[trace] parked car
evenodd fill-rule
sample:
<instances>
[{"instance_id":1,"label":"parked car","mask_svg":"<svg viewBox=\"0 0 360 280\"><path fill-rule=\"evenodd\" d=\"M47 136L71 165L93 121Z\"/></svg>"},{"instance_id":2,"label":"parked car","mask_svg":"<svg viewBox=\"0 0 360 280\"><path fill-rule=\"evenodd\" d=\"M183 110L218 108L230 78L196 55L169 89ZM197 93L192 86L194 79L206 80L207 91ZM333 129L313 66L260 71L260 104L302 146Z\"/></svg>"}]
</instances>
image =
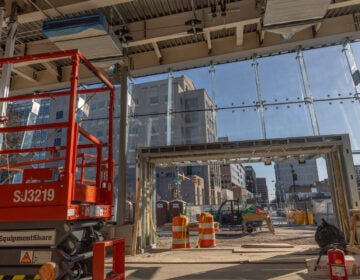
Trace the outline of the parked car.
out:
<instances>
[{"instance_id":1,"label":"parked car","mask_svg":"<svg viewBox=\"0 0 360 280\"><path fill-rule=\"evenodd\" d=\"M278 217L286 217L286 214L284 209L282 208L278 208L276 211L276 213Z\"/></svg>"}]
</instances>

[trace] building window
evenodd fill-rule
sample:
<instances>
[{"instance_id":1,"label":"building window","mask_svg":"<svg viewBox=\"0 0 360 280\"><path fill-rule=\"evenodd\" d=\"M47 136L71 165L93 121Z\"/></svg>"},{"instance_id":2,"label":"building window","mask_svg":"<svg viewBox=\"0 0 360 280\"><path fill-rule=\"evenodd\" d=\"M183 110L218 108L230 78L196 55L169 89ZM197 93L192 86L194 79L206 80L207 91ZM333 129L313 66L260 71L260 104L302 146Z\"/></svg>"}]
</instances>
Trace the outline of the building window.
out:
<instances>
[{"instance_id":1,"label":"building window","mask_svg":"<svg viewBox=\"0 0 360 280\"><path fill-rule=\"evenodd\" d=\"M98 108L100 109L105 107L105 101L100 101L98 104Z\"/></svg>"},{"instance_id":2,"label":"building window","mask_svg":"<svg viewBox=\"0 0 360 280\"><path fill-rule=\"evenodd\" d=\"M195 113L191 114L187 114L185 117L185 122L188 123L197 123L199 120L199 115Z\"/></svg>"},{"instance_id":3,"label":"building window","mask_svg":"<svg viewBox=\"0 0 360 280\"><path fill-rule=\"evenodd\" d=\"M137 135L138 133L138 127L130 127L129 132L130 135Z\"/></svg>"},{"instance_id":4,"label":"building window","mask_svg":"<svg viewBox=\"0 0 360 280\"><path fill-rule=\"evenodd\" d=\"M54 146L60 146L61 144L61 138L55 138L54 141Z\"/></svg>"},{"instance_id":5,"label":"building window","mask_svg":"<svg viewBox=\"0 0 360 280\"><path fill-rule=\"evenodd\" d=\"M159 99L158 96L153 96L155 97L150 97L149 99L149 103L150 105L154 105L159 103Z\"/></svg>"},{"instance_id":6,"label":"building window","mask_svg":"<svg viewBox=\"0 0 360 280\"><path fill-rule=\"evenodd\" d=\"M63 111L57 111L56 114L56 119L62 119L63 117Z\"/></svg>"},{"instance_id":7,"label":"building window","mask_svg":"<svg viewBox=\"0 0 360 280\"><path fill-rule=\"evenodd\" d=\"M195 109L193 110L204 109L202 108L206 109L208 109L203 107L205 106L201 104L200 100L197 99L199 98L189 98L187 101L185 98L185 109L189 109L190 110ZM213 113L209 112L207 112L211 114Z\"/></svg>"}]
</instances>

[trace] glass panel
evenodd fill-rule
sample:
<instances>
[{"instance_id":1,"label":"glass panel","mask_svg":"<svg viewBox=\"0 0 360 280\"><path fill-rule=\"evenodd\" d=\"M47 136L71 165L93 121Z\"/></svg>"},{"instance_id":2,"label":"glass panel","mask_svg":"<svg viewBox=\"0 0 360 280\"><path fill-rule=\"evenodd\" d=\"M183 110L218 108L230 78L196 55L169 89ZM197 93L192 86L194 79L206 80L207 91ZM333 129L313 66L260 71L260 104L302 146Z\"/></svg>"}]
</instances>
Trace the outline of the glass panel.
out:
<instances>
[{"instance_id":1,"label":"glass panel","mask_svg":"<svg viewBox=\"0 0 360 280\"><path fill-rule=\"evenodd\" d=\"M314 99L327 99L348 96L350 92L353 93L354 89L352 79L346 59L345 55L342 51L342 45L338 46L334 46L320 49L305 51L303 52L309 80L311 89Z\"/></svg>"},{"instance_id":2,"label":"glass panel","mask_svg":"<svg viewBox=\"0 0 360 280\"><path fill-rule=\"evenodd\" d=\"M286 54L258 59L262 96L265 103L275 103L285 102L302 101L304 96L303 93L303 84L298 61L297 61L295 52L290 54Z\"/></svg>"},{"instance_id":3,"label":"glass panel","mask_svg":"<svg viewBox=\"0 0 360 280\"><path fill-rule=\"evenodd\" d=\"M215 90L217 94L216 101L217 105L220 109L224 107L249 106L254 106L257 100L255 78L254 71L251 65L252 61L244 61L216 66L215 79Z\"/></svg>"},{"instance_id":4,"label":"glass panel","mask_svg":"<svg viewBox=\"0 0 360 280\"><path fill-rule=\"evenodd\" d=\"M267 138L291 137L298 136L306 136L313 135L310 116L309 117L308 109L303 102L304 97L303 88L303 84L298 61L295 53L275 56L258 59L262 98L264 102L265 120L267 134Z\"/></svg>"},{"instance_id":5,"label":"glass panel","mask_svg":"<svg viewBox=\"0 0 360 280\"><path fill-rule=\"evenodd\" d=\"M358 42L353 42L352 44L351 42L351 47L356 60L357 66L358 68L360 64L360 43Z\"/></svg>"},{"instance_id":6,"label":"glass panel","mask_svg":"<svg viewBox=\"0 0 360 280\"><path fill-rule=\"evenodd\" d=\"M253 139L257 139L261 138L261 124L258 111L256 107L257 96L254 70L252 66L252 61L245 61L216 66L215 81L215 86L216 92L222 92L216 100L218 108L218 116L217 120L219 137L228 137L230 141L236 141Z\"/></svg>"},{"instance_id":7,"label":"glass panel","mask_svg":"<svg viewBox=\"0 0 360 280\"><path fill-rule=\"evenodd\" d=\"M265 119L267 135L268 138L297 137L298 136L312 136L313 132L311 124L311 120L308 113L308 108L302 103L297 104L293 104L270 106L265 106Z\"/></svg>"},{"instance_id":8,"label":"glass panel","mask_svg":"<svg viewBox=\"0 0 360 280\"><path fill-rule=\"evenodd\" d=\"M188 85L187 86L184 90L198 89L205 89L210 99L211 97L212 99L212 85L211 76L209 72L210 68L211 67L200 67L202 68L190 69L188 70L175 72L173 73L174 77L178 77L185 76L189 78L192 82L192 84ZM215 79L214 84L216 87L217 83L217 67L215 71L214 77ZM221 91L220 90L219 92L217 88L215 88L215 98L216 100L218 96Z\"/></svg>"},{"instance_id":9,"label":"glass panel","mask_svg":"<svg viewBox=\"0 0 360 280\"><path fill-rule=\"evenodd\" d=\"M236 141L256 139L261 139L261 126L259 116L257 109L250 108L246 109L242 109L220 110L217 115L218 125L219 137L228 137L228 141Z\"/></svg>"},{"instance_id":10,"label":"glass panel","mask_svg":"<svg viewBox=\"0 0 360 280\"><path fill-rule=\"evenodd\" d=\"M357 128L360 117L360 108L358 103L353 100L336 100L338 101L320 102L316 102L315 105L317 112L319 112L318 117L318 121L320 129L321 134L325 135L328 134L338 134L349 133L352 147L352 150L359 150L360 146L360 132Z\"/></svg>"}]
</instances>

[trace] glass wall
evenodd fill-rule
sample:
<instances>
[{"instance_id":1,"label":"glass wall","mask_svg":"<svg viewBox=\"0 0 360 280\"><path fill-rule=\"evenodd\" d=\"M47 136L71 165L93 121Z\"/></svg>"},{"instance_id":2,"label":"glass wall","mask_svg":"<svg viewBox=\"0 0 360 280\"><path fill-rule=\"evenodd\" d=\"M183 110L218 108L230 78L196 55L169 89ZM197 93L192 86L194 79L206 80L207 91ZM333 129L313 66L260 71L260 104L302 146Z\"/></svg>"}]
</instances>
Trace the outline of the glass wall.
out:
<instances>
[{"instance_id":1,"label":"glass wall","mask_svg":"<svg viewBox=\"0 0 360 280\"><path fill-rule=\"evenodd\" d=\"M358 129L360 117L360 103L356 98L357 93L342 45L320 48L267 57L259 57L255 59L176 72L172 72L172 86L169 92L169 72L160 75L135 79L134 94L135 110L129 122L129 142L129 147L137 147L142 145L157 146L166 145L168 133L167 128L171 127L171 144L201 143L227 140L232 141L309 136L316 135L317 131L313 128L317 125L320 135L349 133L353 150L360 150L360 130ZM360 43L351 43L352 51L358 63L360 63ZM327 175L323 160L318 160L319 178L324 179ZM274 165L265 167L262 163L259 169L266 169L263 174L269 174L270 180L274 178ZM354 156L354 164L360 164L360 156ZM132 135L142 135L137 141ZM274 185L273 179L268 185ZM167 106L170 99L172 106ZM131 126L136 123L136 128Z\"/></svg>"},{"instance_id":2,"label":"glass wall","mask_svg":"<svg viewBox=\"0 0 360 280\"><path fill-rule=\"evenodd\" d=\"M140 99L149 99L156 102L148 96L162 94L165 99L156 101L165 104L159 112L151 112L151 119L158 113L162 118L174 120L176 114L188 120L190 111L207 110L202 108L179 106L175 104L183 100L177 96L186 96L186 91L203 90L214 106L207 109L216 115L217 137L227 137L232 141L264 138L262 131L262 124L266 131L266 138L273 138L315 135L311 124L315 122L319 125L320 134L350 133L353 149L358 149L360 139L356 125L360 115L358 102L355 98L356 91L353 83L342 45L318 49L304 50L303 53L306 77L302 73L297 52L268 57L258 58L240 62L211 66L172 73L174 79L182 77L188 77L191 85L187 87L172 86L172 108L171 117L167 117L168 73L135 79L135 86L143 83L156 82L163 83L163 87L154 91L143 92L142 97L138 95L135 101L135 108ZM304 101L309 94L313 101L315 112L315 120L309 113L309 103ZM353 43L352 48L355 56L358 60L360 56L360 47L359 43ZM135 114L133 118L147 118L141 111L135 109ZM173 120L173 130L177 129L176 125L182 125ZM309 86L306 90L306 82Z\"/></svg>"}]
</instances>

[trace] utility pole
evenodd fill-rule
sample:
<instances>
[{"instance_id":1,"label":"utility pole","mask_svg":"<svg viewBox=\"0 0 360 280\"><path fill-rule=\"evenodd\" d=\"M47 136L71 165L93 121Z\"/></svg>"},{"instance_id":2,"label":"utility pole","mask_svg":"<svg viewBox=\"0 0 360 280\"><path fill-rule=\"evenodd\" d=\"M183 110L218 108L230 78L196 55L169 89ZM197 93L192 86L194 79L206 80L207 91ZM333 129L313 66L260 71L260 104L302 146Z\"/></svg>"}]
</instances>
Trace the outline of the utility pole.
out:
<instances>
[{"instance_id":1,"label":"utility pole","mask_svg":"<svg viewBox=\"0 0 360 280\"><path fill-rule=\"evenodd\" d=\"M167 121L166 140L166 145L171 145L172 141L172 133L171 135L172 129L172 105L173 85L173 74L171 69L169 69L168 78L168 90L167 109Z\"/></svg>"},{"instance_id":2,"label":"utility pole","mask_svg":"<svg viewBox=\"0 0 360 280\"><path fill-rule=\"evenodd\" d=\"M294 207L296 202L295 196L296 194L296 188L295 181L297 181L297 174L296 174L293 166L292 164L290 165L291 169L292 176L293 186L293 197Z\"/></svg>"}]
</instances>

